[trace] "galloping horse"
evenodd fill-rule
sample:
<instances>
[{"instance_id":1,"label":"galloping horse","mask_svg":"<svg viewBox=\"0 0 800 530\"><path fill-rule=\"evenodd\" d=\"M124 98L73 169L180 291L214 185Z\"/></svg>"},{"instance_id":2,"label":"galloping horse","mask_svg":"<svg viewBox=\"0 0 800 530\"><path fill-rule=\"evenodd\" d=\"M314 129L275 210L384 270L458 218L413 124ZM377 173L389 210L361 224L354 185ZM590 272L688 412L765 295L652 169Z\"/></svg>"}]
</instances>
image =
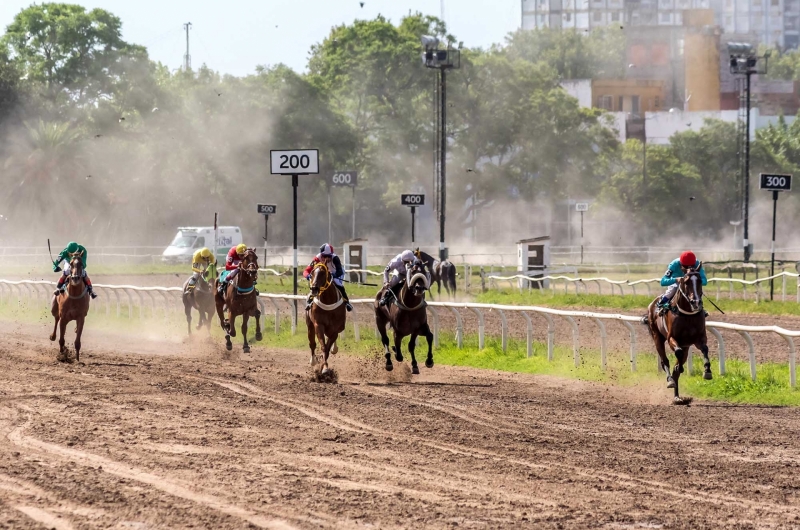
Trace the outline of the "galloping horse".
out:
<instances>
[{"instance_id":1,"label":"galloping horse","mask_svg":"<svg viewBox=\"0 0 800 530\"><path fill-rule=\"evenodd\" d=\"M60 335L59 342L60 350L57 359L61 362L67 361L67 351L64 337L67 325L71 321L76 321L76 336L74 344L76 355L76 361L80 360L81 339L85 318L88 313L90 305L90 299L88 295L88 287L85 283L83 277L84 268L81 258L77 256L70 261L70 273L65 291L54 297L51 312L55 320L53 333L49 337L52 342L56 340L56 331L60 322Z\"/></svg>"},{"instance_id":2,"label":"galloping horse","mask_svg":"<svg viewBox=\"0 0 800 530\"><path fill-rule=\"evenodd\" d=\"M393 329L395 358L399 363L404 359L401 350L401 342L404 337L410 335L408 349L412 359L412 374L419 374L415 353L415 343L417 336L421 334L425 336L428 344L428 352L425 364L429 369L434 366L432 351L433 335L427 322L427 316L425 298L425 291L429 288L430 282L424 271L424 267L421 261L417 260L407 270L406 277L399 295L394 302L381 307L379 303L387 286L380 290L376 296L374 304L376 322L385 351L386 363L385 367L388 372L393 370L386 327L389 323Z\"/></svg>"},{"instance_id":3,"label":"galloping horse","mask_svg":"<svg viewBox=\"0 0 800 530\"><path fill-rule=\"evenodd\" d=\"M703 294L701 278L697 268L689 270L682 278L677 280L678 288L670 303L670 309L664 316L657 316L656 298L648 307L648 323L662 367L667 375L667 388L674 388L674 404L688 404L691 400L680 398L678 385L680 374L684 371L683 367L688 357L688 350L693 345L702 351L704 359L704 379L710 380L712 377L708 353L707 338L702 298ZM669 372L670 364L665 352L665 341L675 353L676 363L670 376Z\"/></svg>"},{"instance_id":4,"label":"galloping horse","mask_svg":"<svg viewBox=\"0 0 800 530\"><path fill-rule=\"evenodd\" d=\"M182 303L183 301L189 336L191 332L192 309L196 309L199 314L199 322L196 328L198 331L205 324L209 332L215 308L215 297L211 290L211 285L205 280L204 275L200 275L194 288L190 289L188 286L191 279L189 279L183 284Z\"/></svg>"},{"instance_id":5,"label":"galloping horse","mask_svg":"<svg viewBox=\"0 0 800 530\"><path fill-rule=\"evenodd\" d=\"M306 311L306 322L308 333L309 346L311 350L311 364L314 365L316 359L315 352L316 348L315 337L318 339L322 348L323 356L320 374L324 375L329 371L328 364L329 354L338 352L336 342L338 335L344 331L346 322L346 314L343 297L333 283L332 275L324 263L317 263L311 274L311 292L313 296L313 303L310 309Z\"/></svg>"},{"instance_id":6,"label":"galloping horse","mask_svg":"<svg viewBox=\"0 0 800 530\"><path fill-rule=\"evenodd\" d=\"M455 297L457 284L456 281L456 268L454 264L446 259L444 261L435 261L432 270L431 280L437 284L437 294L441 294L441 284L443 281L448 296L452 298Z\"/></svg>"},{"instance_id":7,"label":"galloping horse","mask_svg":"<svg viewBox=\"0 0 800 530\"><path fill-rule=\"evenodd\" d=\"M255 340L259 342L262 338L260 319L261 314L257 301L258 294L255 288L258 275L257 253L254 249L248 248L238 267L239 271L234 280L227 287L224 297L219 294L219 278L215 282L215 300L217 312L221 326L226 333L226 350L232 350L231 337L236 337L235 322L236 317L241 315L243 319L241 330L243 337L243 353L250 353L250 347L247 340L247 326L250 315L256 318L256 329ZM227 307L228 319L224 319L224 311Z\"/></svg>"}]
</instances>

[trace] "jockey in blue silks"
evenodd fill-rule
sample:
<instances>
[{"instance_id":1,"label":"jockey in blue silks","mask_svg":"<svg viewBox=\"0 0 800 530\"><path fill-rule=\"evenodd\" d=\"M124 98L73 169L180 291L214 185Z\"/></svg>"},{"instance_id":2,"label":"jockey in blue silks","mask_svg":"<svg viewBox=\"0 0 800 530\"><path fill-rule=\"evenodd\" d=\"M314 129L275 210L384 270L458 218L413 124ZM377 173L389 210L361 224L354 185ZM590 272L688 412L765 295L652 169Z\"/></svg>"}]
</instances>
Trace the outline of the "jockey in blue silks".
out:
<instances>
[{"instance_id":1,"label":"jockey in blue silks","mask_svg":"<svg viewBox=\"0 0 800 530\"><path fill-rule=\"evenodd\" d=\"M697 259L694 253L690 251L686 251L681 254L679 258L672 261L669 265L660 282L661 287L667 287L665 294L658 300L659 315L663 314L668 310L670 302L678 288L677 284L677 280L685 275L688 270L698 268L703 287L707 285L707 278L701 263Z\"/></svg>"}]
</instances>

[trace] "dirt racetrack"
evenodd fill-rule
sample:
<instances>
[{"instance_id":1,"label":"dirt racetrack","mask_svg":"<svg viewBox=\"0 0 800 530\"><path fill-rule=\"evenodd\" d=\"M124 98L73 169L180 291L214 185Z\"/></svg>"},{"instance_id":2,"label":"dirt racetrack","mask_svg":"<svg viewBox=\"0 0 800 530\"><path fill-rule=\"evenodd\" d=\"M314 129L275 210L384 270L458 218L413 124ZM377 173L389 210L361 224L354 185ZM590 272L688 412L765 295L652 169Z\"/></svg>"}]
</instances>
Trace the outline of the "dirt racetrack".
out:
<instances>
[{"instance_id":1,"label":"dirt racetrack","mask_svg":"<svg viewBox=\"0 0 800 530\"><path fill-rule=\"evenodd\" d=\"M795 409L696 402L690 407L672 407L665 387L622 388L543 377L436 366L411 380L406 361L388 377L379 361L343 356L333 358L339 384L311 383L307 354L256 346L249 356L227 356L220 345L202 341L184 344L155 335L149 339L86 330L82 363L59 365L45 325L1 323L0 336L0 528L216 528L757 528L800 527L800 417Z\"/></svg>"}]
</instances>

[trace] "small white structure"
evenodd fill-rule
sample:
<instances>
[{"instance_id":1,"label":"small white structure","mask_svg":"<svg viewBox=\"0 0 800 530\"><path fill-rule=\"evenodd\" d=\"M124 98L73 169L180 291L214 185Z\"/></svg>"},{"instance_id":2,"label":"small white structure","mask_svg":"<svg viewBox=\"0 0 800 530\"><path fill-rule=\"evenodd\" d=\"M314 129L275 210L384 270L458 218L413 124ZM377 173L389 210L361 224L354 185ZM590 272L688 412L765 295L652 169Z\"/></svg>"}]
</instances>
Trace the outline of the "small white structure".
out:
<instances>
[{"instance_id":1,"label":"small white structure","mask_svg":"<svg viewBox=\"0 0 800 530\"><path fill-rule=\"evenodd\" d=\"M346 270L353 269L366 270L367 266L367 260L368 240L364 239L356 239L343 242L343 250L342 257L344 261L343 265ZM348 281L356 283L367 283L367 276L365 272L358 273L352 272L347 274Z\"/></svg>"},{"instance_id":2,"label":"small white structure","mask_svg":"<svg viewBox=\"0 0 800 530\"><path fill-rule=\"evenodd\" d=\"M534 278L540 278L549 274L550 264L550 235L521 240L517 242L518 264L517 270L521 274ZM549 280L545 280L541 282L533 282L532 286L539 288L545 288L549 287ZM519 288L526 287L529 282L523 279L519 279Z\"/></svg>"}]
</instances>

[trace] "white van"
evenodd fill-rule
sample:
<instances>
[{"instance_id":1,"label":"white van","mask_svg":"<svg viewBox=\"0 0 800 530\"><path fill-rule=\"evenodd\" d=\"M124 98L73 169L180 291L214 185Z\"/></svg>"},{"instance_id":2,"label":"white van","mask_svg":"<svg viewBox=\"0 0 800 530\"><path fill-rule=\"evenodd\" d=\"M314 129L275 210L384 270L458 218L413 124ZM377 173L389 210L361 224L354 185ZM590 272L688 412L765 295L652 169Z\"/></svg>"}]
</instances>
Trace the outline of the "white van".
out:
<instances>
[{"instance_id":1,"label":"white van","mask_svg":"<svg viewBox=\"0 0 800 530\"><path fill-rule=\"evenodd\" d=\"M180 227L172 242L162 253L162 261L168 263L189 263L196 250L205 247L213 250L214 244L214 227ZM223 263L230 248L243 242L243 237L239 227L231 226L218 227L217 250L217 261Z\"/></svg>"}]
</instances>

